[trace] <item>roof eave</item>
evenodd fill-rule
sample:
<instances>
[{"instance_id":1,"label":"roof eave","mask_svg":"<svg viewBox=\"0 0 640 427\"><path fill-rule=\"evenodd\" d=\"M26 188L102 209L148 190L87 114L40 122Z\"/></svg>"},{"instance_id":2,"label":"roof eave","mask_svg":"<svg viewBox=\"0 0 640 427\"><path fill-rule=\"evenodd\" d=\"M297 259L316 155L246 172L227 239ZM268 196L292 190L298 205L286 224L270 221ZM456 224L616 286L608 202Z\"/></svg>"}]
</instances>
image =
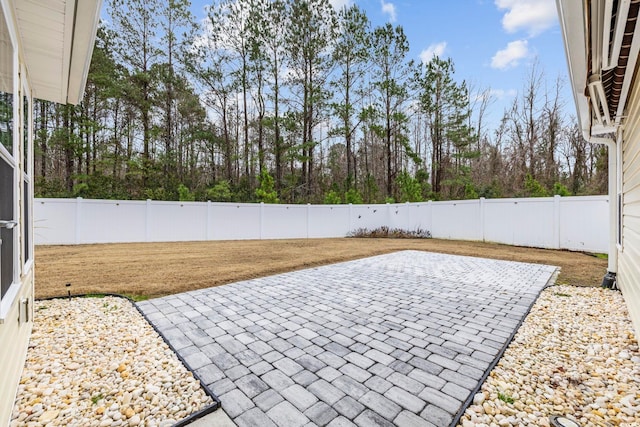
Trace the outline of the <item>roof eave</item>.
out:
<instances>
[{"instance_id":1,"label":"roof eave","mask_svg":"<svg viewBox=\"0 0 640 427\"><path fill-rule=\"evenodd\" d=\"M31 86L32 95L36 98L54 102L75 104L79 103L82 99L90 64L98 26L102 0L60 0L56 2L45 2L34 0L22 0L15 3L17 27L20 40L21 59L25 65Z\"/></svg>"},{"instance_id":2,"label":"roof eave","mask_svg":"<svg viewBox=\"0 0 640 427\"><path fill-rule=\"evenodd\" d=\"M89 70L100 16L100 12L102 0L86 1L88 0L77 0L76 7L75 20L73 34L73 39L68 78L66 102L70 104L77 104L82 100Z\"/></svg>"},{"instance_id":3,"label":"roof eave","mask_svg":"<svg viewBox=\"0 0 640 427\"><path fill-rule=\"evenodd\" d=\"M591 115L588 98L584 94L588 78L587 73L588 67L587 63L588 59L587 46L587 29L584 16L586 16L585 5L584 1L567 0L569 1L557 0L556 1L566 55L574 100L576 107L579 125L585 135L591 135Z\"/></svg>"}]
</instances>

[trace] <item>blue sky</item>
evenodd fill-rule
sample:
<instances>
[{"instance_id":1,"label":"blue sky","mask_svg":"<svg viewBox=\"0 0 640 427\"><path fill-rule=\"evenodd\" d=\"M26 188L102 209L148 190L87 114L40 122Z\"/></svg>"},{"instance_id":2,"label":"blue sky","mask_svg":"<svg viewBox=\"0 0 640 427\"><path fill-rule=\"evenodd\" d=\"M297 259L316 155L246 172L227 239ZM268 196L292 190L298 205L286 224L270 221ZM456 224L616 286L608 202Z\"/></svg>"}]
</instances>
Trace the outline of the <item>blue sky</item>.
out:
<instances>
[{"instance_id":1,"label":"blue sky","mask_svg":"<svg viewBox=\"0 0 640 427\"><path fill-rule=\"evenodd\" d=\"M365 10L374 27L389 22L403 27L410 43L410 59L428 60L432 54L453 59L458 80L464 79L477 91L491 89L493 96L493 102L489 110L489 121L497 124L505 108L509 106L522 88L534 62L537 61L546 78L545 82L551 90L558 76L565 82L562 94L568 114L575 114L567 74L567 67L556 9L555 0L329 0L337 8L354 3ZM200 19L205 16L204 8L211 0L192 0L192 11Z\"/></svg>"},{"instance_id":2,"label":"blue sky","mask_svg":"<svg viewBox=\"0 0 640 427\"><path fill-rule=\"evenodd\" d=\"M491 89L494 101L490 109L490 118L497 123L506 107L510 106L516 96L522 89L535 61L544 73L546 83L552 91L557 78L561 78L564 84L561 94L568 114L575 114L572 101L562 38L557 15L555 0L355 0L356 4L366 10L374 25L390 22L403 26L411 45L410 56L415 59L427 59L435 52L441 57L450 57L454 61L457 78L466 80L476 90ZM334 4L352 3L345 0L335 0Z\"/></svg>"}]
</instances>

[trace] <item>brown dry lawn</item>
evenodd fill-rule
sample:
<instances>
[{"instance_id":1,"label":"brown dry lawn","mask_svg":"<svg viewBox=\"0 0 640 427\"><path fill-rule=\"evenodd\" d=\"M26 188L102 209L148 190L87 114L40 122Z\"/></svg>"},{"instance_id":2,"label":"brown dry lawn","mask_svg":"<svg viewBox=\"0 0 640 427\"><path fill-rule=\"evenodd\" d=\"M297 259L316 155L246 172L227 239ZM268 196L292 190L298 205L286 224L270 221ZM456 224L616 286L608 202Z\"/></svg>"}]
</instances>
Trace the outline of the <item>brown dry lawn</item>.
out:
<instances>
[{"instance_id":1,"label":"brown dry lawn","mask_svg":"<svg viewBox=\"0 0 640 427\"><path fill-rule=\"evenodd\" d=\"M116 293L139 297L155 297L202 288L221 285L232 282L408 249L554 265L562 268L557 282L587 287L599 285L606 270L607 261L585 253L516 247L489 243L428 239L398 239L337 238L329 239L262 240L82 245L68 246L36 246L36 274L35 289L37 298L67 295L66 283L71 283L72 294L91 293Z\"/></svg>"}]
</instances>

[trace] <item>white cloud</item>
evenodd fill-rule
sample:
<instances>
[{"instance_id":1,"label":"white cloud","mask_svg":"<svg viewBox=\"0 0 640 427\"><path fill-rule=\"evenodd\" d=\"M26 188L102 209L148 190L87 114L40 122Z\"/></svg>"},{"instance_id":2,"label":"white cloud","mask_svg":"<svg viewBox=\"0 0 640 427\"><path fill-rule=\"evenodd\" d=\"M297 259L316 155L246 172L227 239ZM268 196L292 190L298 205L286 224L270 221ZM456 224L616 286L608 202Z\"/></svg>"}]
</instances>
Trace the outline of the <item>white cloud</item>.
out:
<instances>
[{"instance_id":1,"label":"white cloud","mask_svg":"<svg viewBox=\"0 0 640 427\"><path fill-rule=\"evenodd\" d=\"M342 9L344 7L348 7L352 5L354 1L350 0L329 0L330 4L334 7L334 9L338 11Z\"/></svg>"},{"instance_id":2,"label":"white cloud","mask_svg":"<svg viewBox=\"0 0 640 427\"><path fill-rule=\"evenodd\" d=\"M519 30L524 30L528 32L530 36L534 36L542 32L551 27L558 22L556 5L554 0L495 0L495 5L501 10L506 11L503 17L502 22L503 27L508 33L513 33Z\"/></svg>"},{"instance_id":3,"label":"white cloud","mask_svg":"<svg viewBox=\"0 0 640 427\"><path fill-rule=\"evenodd\" d=\"M516 96L517 94L517 90L513 89L503 90L505 89L491 89L489 92L489 96L498 100L500 100L512 98Z\"/></svg>"},{"instance_id":4,"label":"white cloud","mask_svg":"<svg viewBox=\"0 0 640 427\"><path fill-rule=\"evenodd\" d=\"M503 70L517 66L520 60L527 57L529 54L528 44L527 40L516 40L507 44L506 48L498 51L492 58L490 67Z\"/></svg>"},{"instance_id":5,"label":"white cloud","mask_svg":"<svg viewBox=\"0 0 640 427\"><path fill-rule=\"evenodd\" d=\"M426 48L427 49L422 50L419 56L423 63L427 63L435 56L442 57L447 47L447 43L443 41L438 43L433 43Z\"/></svg>"},{"instance_id":6,"label":"white cloud","mask_svg":"<svg viewBox=\"0 0 640 427\"><path fill-rule=\"evenodd\" d=\"M389 15L389 18L390 22L395 22L397 17L396 14L396 9L394 4L390 2L388 2L388 3L383 0L381 0L381 3L382 13L385 14Z\"/></svg>"}]
</instances>

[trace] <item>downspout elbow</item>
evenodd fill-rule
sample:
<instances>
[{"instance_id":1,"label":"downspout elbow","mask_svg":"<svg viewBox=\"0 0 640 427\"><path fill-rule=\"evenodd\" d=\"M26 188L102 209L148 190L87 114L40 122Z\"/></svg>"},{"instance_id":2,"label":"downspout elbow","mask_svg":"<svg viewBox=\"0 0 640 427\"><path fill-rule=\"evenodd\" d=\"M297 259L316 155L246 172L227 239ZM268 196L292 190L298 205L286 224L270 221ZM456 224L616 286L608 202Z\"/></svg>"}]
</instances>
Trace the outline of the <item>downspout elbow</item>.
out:
<instances>
[{"instance_id":1,"label":"downspout elbow","mask_svg":"<svg viewBox=\"0 0 640 427\"><path fill-rule=\"evenodd\" d=\"M615 142L614 138L610 137L598 137L591 135L590 130L583 128L582 133L583 138L588 142L594 144L606 145L608 147L615 147Z\"/></svg>"}]
</instances>

